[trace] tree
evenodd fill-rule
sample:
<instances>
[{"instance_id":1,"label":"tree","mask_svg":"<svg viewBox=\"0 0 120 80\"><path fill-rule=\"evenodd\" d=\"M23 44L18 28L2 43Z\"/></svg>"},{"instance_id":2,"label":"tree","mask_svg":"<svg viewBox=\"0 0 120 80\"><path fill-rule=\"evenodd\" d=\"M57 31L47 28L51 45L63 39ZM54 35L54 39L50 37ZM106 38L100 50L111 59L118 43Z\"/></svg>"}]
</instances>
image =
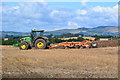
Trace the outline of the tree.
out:
<instances>
[{"instance_id":1,"label":"tree","mask_svg":"<svg viewBox=\"0 0 120 80\"><path fill-rule=\"evenodd\" d=\"M95 41L100 40L100 37L97 35L93 36L96 38L94 39Z\"/></svg>"},{"instance_id":2,"label":"tree","mask_svg":"<svg viewBox=\"0 0 120 80\"><path fill-rule=\"evenodd\" d=\"M48 38L52 38L53 34L49 34L51 35L47 35Z\"/></svg>"},{"instance_id":3,"label":"tree","mask_svg":"<svg viewBox=\"0 0 120 80\"><path fill-rule=\"evenodd\" d=\"M78 37L77 40L80 41L84 41L84 38L82 37Z\"/></svg>"}]
</instances>

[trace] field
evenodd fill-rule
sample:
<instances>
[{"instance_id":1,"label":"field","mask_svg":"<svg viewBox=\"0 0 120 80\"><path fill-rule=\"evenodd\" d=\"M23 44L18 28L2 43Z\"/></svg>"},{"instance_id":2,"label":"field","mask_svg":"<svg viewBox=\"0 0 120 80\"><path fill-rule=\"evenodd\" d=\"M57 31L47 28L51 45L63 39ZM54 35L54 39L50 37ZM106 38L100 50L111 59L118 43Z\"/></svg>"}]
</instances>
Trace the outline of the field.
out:
<instances>
[{"instance_id":1,"label":"field","mask_svg":"<svg viewBox=\"0 0 120 80\"><path fill-rule=\"evenodd\" d=\"M61 38L59 39L66 40L73 39L77 39L79 37L70 37L68 38ZM82 37L85 39L94 40L96 38L92 37Z\"/></svg>"},{"instance_id":2,"label":"field","mask_svg":"<svg viewBox=\"0 0 120 80\"><path fill-rule=\"evenodd\" d=\"M62 40L66 40L73 39L77 39L79 37L70 37L68 38L59 38ZM94 40L96 38L92 37L82 37L85 39ZM107 38L100 38L100 41L107 40L109 39Z\"/></svg>"},{"instance_id":3,"label":"field","mask_svg":"<svg viewBox=\"0 0 120 80\"><path fill-rule=\"evenodd\" d=\"M117 78L118 76L118 72L117 74L118 69L117 64L118 66L118 47L106 47L102 48L84 49L55 49L37 50L35 49L22 51L15 47L7 46L0 46L2 49L2 68L3 72L2 76L6 78L10 77L23 78L23 77L26 78Z\"/></svg>"}]
</instances>

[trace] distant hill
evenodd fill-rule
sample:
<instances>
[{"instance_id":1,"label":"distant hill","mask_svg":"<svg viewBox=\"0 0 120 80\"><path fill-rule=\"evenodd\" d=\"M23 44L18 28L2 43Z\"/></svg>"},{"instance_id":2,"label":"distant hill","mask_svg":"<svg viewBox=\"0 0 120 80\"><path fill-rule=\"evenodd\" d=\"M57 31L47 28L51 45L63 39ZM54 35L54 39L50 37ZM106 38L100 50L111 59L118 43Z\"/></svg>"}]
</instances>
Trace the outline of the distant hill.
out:
<instances>
[{"instance_id":1,"label":"distant hill","mask_svg":"<svg viewBox=\"0 0 120 80\"><path fill-rule=\"evenodd\" d=\"M118 33L118 27L114 26L99 26L95 28L85 28L71 29L64 29L52 31L47 31L43 34L47 35L51 34L56 35L60 35L66 33L78 34L91 35L96 35L94 34L99 35L117 35ZM30 36L30 33L19 32L7 31L1 31L0 34L0 36L4 36L3 37L6 35L22 36Z\"/></svg>"},{"instance_id":2,"label":"distant hill","mask_svg":"<svg viewBox=\"0 0 120 80\"><path fill-rule=\"evenodd\" d=\"M0 31L0 36L5 37L6 35L10 35L19 36L30 36L30 34L28 33L20 32L8 31Z\"/></svg>"},{"instance_id":3,"label":"distant hill","mask_svg":"<svg viewBox=\"0 0 120 80\"><path fill-rule=\"evenodd\" d=\"M54 31L50 31L46 32L46 34L50 34L59 35L65 33L71 33L75 34L78 33L86 35L96 35L94 34L101 35L114 35L118 34L118 27L112 26L98 26L100 27L92 28L85 28L71 29L63 29Z\"/></svg>"}]
</instances>

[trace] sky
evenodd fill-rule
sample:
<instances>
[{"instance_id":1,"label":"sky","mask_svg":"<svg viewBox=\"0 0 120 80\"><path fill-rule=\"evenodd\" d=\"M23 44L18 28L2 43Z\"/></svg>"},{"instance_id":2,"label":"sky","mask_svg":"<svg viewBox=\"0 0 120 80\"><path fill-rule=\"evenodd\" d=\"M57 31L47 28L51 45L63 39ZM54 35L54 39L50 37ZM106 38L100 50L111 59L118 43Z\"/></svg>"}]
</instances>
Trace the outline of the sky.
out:
<instances>
[{"instance_id":1,"label":"sky","mask_svg":"<svg viewBox=\"0 0 120 80\"><path fill-rule=\"evenodd\" d=\"M34 29L50 31L62 29L74 29L84 27L91 28L99 26L118 26L118 5L117 1L115 2L89 2L85 1L79 2L47 2L43 0L36 2L4 2L0 3L0 11L1 15L2 13L2 19L0 16L0 18L2 22L2 30L5 31L11 31L24 32L28 32L32 29Z\"/></svg>"}]
</instances>

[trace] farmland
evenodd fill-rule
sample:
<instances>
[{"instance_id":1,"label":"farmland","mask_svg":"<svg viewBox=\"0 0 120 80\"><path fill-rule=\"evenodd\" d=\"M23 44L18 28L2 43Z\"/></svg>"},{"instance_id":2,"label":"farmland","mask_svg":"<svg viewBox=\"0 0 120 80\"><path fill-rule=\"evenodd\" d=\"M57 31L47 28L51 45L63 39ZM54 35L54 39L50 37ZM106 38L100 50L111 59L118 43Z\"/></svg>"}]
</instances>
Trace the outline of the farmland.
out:
<instances>
[{"instance_id":1,"label":"farmland","mask_svg":"<svg viewBox=\"0 0 120 80\"><path fill-rule=\"evenodd\" d=\"M21 78L43 78L116 78L118 77L117 73L118 69L117 64L118 66L118 47L104 47L100 48L84 49L52 49L38 50L34 49L28 50L23 51L18 49L17 47L7 46L0 46L2 49L2 68L3 72L2 76L6 78L12 77Z\"/></svg>"}]
</instances>

